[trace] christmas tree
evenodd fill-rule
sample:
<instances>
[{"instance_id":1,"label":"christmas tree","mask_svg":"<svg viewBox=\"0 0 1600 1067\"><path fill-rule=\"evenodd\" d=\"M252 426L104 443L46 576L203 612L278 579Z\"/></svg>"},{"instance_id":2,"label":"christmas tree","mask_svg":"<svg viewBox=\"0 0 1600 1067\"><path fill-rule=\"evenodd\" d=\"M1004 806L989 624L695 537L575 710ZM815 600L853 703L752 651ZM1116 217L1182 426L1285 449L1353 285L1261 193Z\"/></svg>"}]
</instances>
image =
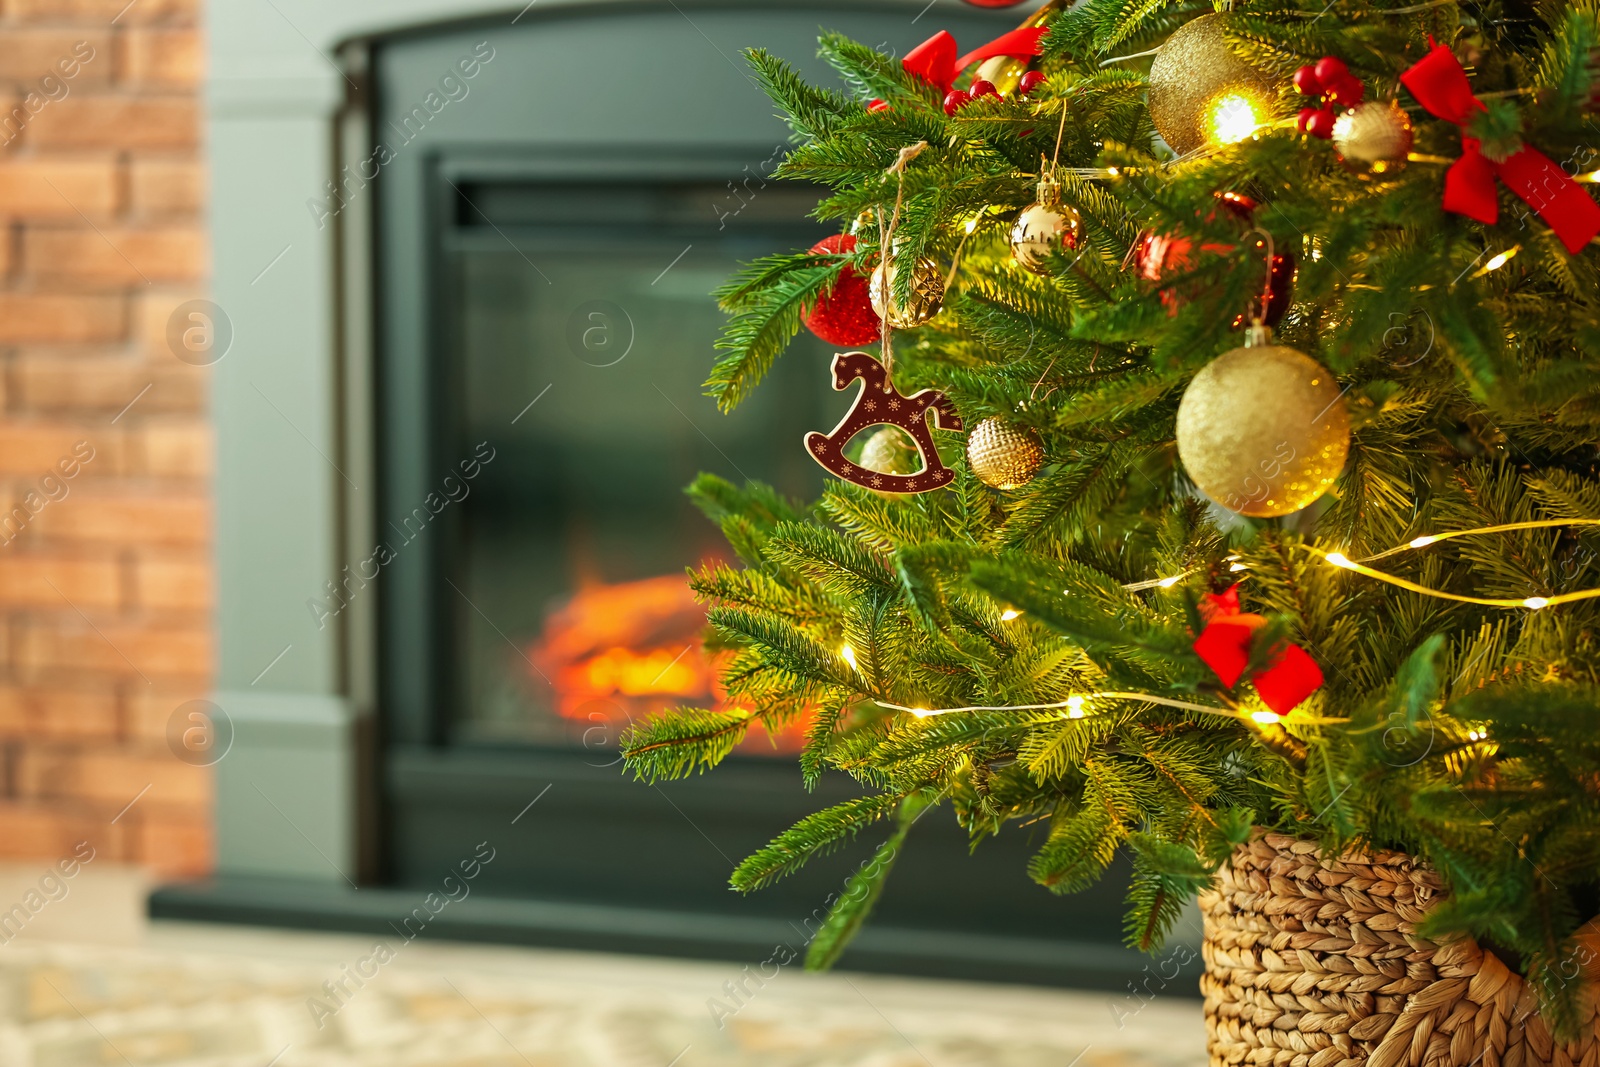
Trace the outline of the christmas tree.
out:
<instances>
[{"instance_id":1,"label":"christmas tree","mask_svg":"<svg viewBox=\"0 0 1600 1067\"><path fill-rule=\"evenodd\" d=\"M707 388L727 410L748 396L805 322L863 343L889 335L865 363L887 365L892 399L932 408L935 455L878 436L827 461L840 478L810 505L705 475L689 490L743 561L692 574L725 661L729 710L678 709L635 727L623 746L630 768L651 780L711 769L753 730L807 721L803 779L843 771L862 784L861 797L813 814L737 867L733 887L754 891L863 833L883 840L810 948L809 965L829 966L866 918L914 819L947 807L975 841L1009 831L1037 835L1030 876L1053 893L1072 893L1099 878L1120 850L1133 858L1126 939L1148 950L1256 827L1341 847L1400 848L1437 869L1450 893L1422 927L1430 938L1472 934L1523 968L1556 1028L1572 1028L1583 924L1600 910L1600 485L1595 438L1600 429L1600 213L1588 191L1600 165L1600 3L1331 2L1319 11L1271 0L1218 9L1140 0L1048 4L1015 33L967 58L945 34L900 59L830 34L820 44L846 89L816 88L759 48L748 61L796 134L780 174L828 188L816 212L849 236L753 263L717 294L731 317Z\"/></svg>"}]
</instances>

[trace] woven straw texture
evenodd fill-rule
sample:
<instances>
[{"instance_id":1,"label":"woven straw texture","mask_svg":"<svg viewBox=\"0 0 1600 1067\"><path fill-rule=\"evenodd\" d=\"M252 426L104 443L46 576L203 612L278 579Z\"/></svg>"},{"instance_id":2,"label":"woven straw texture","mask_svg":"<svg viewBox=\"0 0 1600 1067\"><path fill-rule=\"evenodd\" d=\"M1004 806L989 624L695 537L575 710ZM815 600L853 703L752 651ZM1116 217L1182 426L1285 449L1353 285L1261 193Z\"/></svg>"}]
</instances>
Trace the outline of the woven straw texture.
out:
<instances>
[{"instance_id":1,"label":"woven straw texture","mask_svg":"<svg viewBox=\"0 0 1600 1067\"><path fill-rule=\"evenodd\" d=\"M1200 900L1205 925L1203 990L1210 1064L1286 1067L1526 1067L1600 1067L1600 1044L1592 997L1585 995L1583 1040L1569 1045L1554 1042L1523 979L1470 939L1439 944L1416 936L1416 925L1445 895L1439 876L1415 858L1395 851L1325 858L1313 842L1266 833L1238 849Z\"/></svg>"}]
</instances>

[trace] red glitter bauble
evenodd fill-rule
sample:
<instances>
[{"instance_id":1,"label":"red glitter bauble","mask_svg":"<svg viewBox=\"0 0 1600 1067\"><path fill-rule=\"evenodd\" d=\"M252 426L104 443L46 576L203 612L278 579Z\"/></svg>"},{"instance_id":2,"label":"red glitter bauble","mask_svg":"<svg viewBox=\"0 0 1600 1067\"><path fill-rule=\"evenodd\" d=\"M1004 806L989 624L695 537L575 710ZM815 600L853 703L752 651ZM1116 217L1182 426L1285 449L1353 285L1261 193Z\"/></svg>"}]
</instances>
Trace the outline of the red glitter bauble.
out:
<instances>
[{"instance_id":1,"label":"red glitter bauble","mask_svg":"<svg viewBox=\"0 0 1600 1067\"><path fill-rule=\"evenodd\" d=\"M870 301L868 280L848 265L838 277L832 288L818 298L816 305L805 310L804 321L808 329L823 341L840 346L853 347L873 343L881 338L881 322ZM823 239L809 250L822 255L853 252L858 241L852 234L836 234Z\"/></svg>"}]
</instances>

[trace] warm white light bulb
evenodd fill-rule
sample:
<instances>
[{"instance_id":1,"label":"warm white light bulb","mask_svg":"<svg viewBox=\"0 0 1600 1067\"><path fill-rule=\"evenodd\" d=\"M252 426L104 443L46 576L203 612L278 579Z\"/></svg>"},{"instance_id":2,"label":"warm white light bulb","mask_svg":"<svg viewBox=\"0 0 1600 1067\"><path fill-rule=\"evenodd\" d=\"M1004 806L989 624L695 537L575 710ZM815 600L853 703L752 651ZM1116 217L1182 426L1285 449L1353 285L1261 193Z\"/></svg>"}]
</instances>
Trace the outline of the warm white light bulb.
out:
<instances>
[{"instance_id":1,"label":"warm white light bulb","mask_svg":"<svg viewBox=\"0 0 1600 1067\"><path fill-rule=\"evenodd\" d=\"M1354 565L1342 552L1331 552L1326 555L1326 561L1335 566L1346 569L1354 569Z\"/></svg>"},{"instance_id":2,"label":"warm white light bulb","mask_svg":"<svg viewBox=\"0 0 1600 1067\"><path fill-rule=\"evenodd\" d=\"M1007 609L1002 612L1001 617L1002 621L1010 621L1020 616L1022 613L1014 609Z\"/></svg>"},{"instance_id":3,"label":"warm white light bulb","mask_svg":"<svg viewBox=\"0 0 1600 1067\"><path fill-rule=\"evenodd\" d=\"M1269 710L1261 710L1250 713L1252 720L1260 724L1273 724L1279 721L1279 716L1275 713Z\"/></svg>"},{"instance_id":4,"label":"warm white light bulb","mask_svg":"<svg viewBox=\"0 0 1600 1067\"><path fill-rule=\"evenodd\" d=\"M1229 572L1236 572L1246 570L1248 569L1248 565L1236 562L1230 565Z\"/></svg>"},{"instance_id":5,"label":"warm white light bulb","mask_svg":"<svg viewBox=\"0 0 1600 1067\"><path fill-rule=\"evenodd\" d=\"M1215 99L1210 110L1210 124L1213 142L1220 144L1234 144L1251 136L1259 126L1256 106L1250 99L1237 93L1230 93Z\"/></svg>"},{"instance_id":6,"label":"warm white light bulb","mask_svg":"<svg viewBox=\"0 0 1600 1067\"><path fill-rule=\"evenodd\" d=\"M1532 610L1538 610L1548 606L1549 602L1548 598L1539 597L1538 596L1526 598L1522 605Z\"/></svg>"},{"instance_id":7,"label":"warm white light bulb","mask_svg":"<svg viewBox=\"0 0 1600 1067\"><path fill-rule=\"evenodd\" d=\"M857 660L852 646L847 643L841 647L840 654L853 670L857 669Z\"/></svg>"},{"instance_id":8,"label":"warm white light bulb","mask_svg":"<svg viewBox=\"0 0 1600 1067\"><path fill-rule=\"evenodd\" d=\"M1162 588L1170 588L1178 583L1182 579L1182 575L1174 575L1162 579L1158 581L1157 585Z\"/></svg>"},{"instance_id":9,"label":"warm white light bulb","mask_svg":"<svg viewBox=\"0 0 1600 1067\"><path fill-rule=\"evenodd\" d=\"M910 708L911 713L918 718L924 718L929 716L933 713L928 709L918 707Z\"/></svg>"},{"instance_id":10,"label":"warm white light bulb","mask_svg":"<svg viewBox=\"0 0 1600 1067\"><path fill-rule=\"evenodd\" d=\"M979 219L976 216L965 223L965 232L969 234L973 233L978 225Z\"/></svg>"},{"instance_id":11,"label":"warm white light bulb","mask_svg":"<svg viewBox=\"0 0 1600 1067\"><path fill-rule=\"evenodd\" d=\"M1068 717L1074 719L1083 718L1085 714L1083 710L1084 699L1080 696L1074 696L1067 699Z\"/></svg>"},{"instance_id":12,"label":"warm white light bulb","mask_svg":"<svg viewBox=\"0 0 1600 1067\"><path fill-rule=\"evenodd\" d=\"M1427 535L1414 538L1409 544L1411 548L1422 548L1432 544L1438 539L1433 536Z\"/></svg>"}]
</instances>

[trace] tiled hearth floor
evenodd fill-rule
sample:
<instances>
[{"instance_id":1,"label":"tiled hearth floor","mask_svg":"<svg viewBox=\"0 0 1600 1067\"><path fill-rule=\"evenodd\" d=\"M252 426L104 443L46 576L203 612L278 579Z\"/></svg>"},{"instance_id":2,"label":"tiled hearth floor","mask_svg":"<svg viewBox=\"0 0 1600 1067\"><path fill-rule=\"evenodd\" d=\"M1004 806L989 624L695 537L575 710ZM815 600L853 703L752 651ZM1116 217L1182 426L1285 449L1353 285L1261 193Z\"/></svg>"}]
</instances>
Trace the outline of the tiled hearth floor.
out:
<instances>
[{"instance_id":1,"label":"tiled hearth floor","mask_svg":"<svg viewBox=\"0 0 1600 1067\"><path fill-rule=\"evenodd\" d=\"M1142 1008L1114 995L844 974L813 976L785 967L718 1026L707 1003L742 975L737 965L436 943L412 942L385 966L370 962L372 938L157 922L137 947L104 947L17 939L0 946L0 1064L4 1067L653 1067L1186 1067L1205 1061L1198 1001L1155 1001ZM376 975L338 1004L322 986L358 966Z\"/></svg>"}]
</instances>

